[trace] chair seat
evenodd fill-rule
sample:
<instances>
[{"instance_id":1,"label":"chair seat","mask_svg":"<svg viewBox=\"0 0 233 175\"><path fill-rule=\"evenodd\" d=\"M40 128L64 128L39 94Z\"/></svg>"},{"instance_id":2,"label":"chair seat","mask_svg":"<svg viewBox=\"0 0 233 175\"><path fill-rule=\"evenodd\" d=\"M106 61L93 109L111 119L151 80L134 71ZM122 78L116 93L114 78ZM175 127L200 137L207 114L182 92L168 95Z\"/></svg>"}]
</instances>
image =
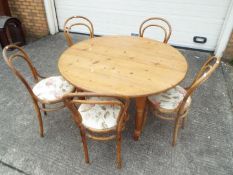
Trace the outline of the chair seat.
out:
<instances>
[{"instance_id":1,"label":"chair seat","mask_svg":"<svg viewBox=\"0 0 233 175\"><path fill-rule=\"evenodd\" d=\"M82 124L86 127L91 130L106 130L113 129L116 127L117 123L117 119L119 116L120 111L120 107L115 105L107 105L89 104L81 104L78 110L82 117ZM117 99L106 97L91 97L90 100L103 101L118 101Z\"/></svg>"},{"instance_id":2,"label":"chair seat","mask_svg":"<svg viewBox=\"0 0 233 175\"><path fill-rule=\"evenodd\" d=\"M148 97L149 101L152 103L155 108L161 112L175 112L177 109L179 105L182 101L184 97L186 94L186 90L180 86L176 86L176 87L169 90L165 92L161 93L157 95L153 95ZM186 103L185 108L187 108L190 106L191 102L191 98L189 97Z\"/></svg>"},{"instance_id":3,"label":"chair seat","mask_svg":"<svg viewBox=\"0 0 233 175\"><path fill-rule=\"evenodd\" d=\"M75 87L72 85L61 76L51 76L53 77L46 78L38 82L32 89L34 94L39 98L37 99L48 101L54 101L61 100L64 94L74 91Z\"/></svg>"}]
</instances>

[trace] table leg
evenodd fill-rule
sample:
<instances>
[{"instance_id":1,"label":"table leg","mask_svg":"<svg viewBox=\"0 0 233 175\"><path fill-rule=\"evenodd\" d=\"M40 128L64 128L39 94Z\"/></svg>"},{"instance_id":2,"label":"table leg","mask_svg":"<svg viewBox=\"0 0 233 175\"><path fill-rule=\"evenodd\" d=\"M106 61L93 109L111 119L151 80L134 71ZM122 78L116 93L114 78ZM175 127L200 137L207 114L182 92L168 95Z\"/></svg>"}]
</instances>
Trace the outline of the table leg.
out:
<instances>
[{"instance_id":1,"label":"table leg","mask_svg":"<svg viewBox=\"0 0 233 175\"><path fill-rule=\"evenodd\" d=\"M147 97L140 97L136 98L136 113L135 124L134 139L136 141L138 140L141 134L143 126L144 118L145 116L144 115L146 104Z\"/></svg>"}]
</instances>

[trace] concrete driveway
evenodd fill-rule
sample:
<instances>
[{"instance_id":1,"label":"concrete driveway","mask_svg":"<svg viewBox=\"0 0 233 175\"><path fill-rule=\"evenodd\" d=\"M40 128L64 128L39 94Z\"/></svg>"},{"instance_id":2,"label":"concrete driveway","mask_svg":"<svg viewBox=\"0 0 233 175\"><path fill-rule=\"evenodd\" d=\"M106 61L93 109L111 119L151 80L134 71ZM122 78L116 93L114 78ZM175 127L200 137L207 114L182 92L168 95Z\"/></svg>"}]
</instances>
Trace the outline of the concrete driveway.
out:
<instances>
[{"instance_id":1,"label":"concrete driveway","mask_svg":"<svg viewBox=\"0 0 233 175\"><path fill-rule=\"evenodd\" d=\"M51 113L47 116L43 117L44 122L45 134L44 138L39 137L37 120L30 97L24 87L18 79L14 77L0 55L0 170L0 174L28 174L49 175L94 174L98 175L109 174L131 174L135 175L146 174L169 175L229 175L233 174L233 139L232 100L233 71L231 67L223 63L208 81L199 88L193 96L192 106L185 129L180 132L177 146L173 148L171 145L172 131L173 127L172 123L160 120L155 118L150 114L141 137L139 141L135 142L132 138L134 126L135 105L133 101L130 107L131 117L127 124L127 129L124 131L122 149L123 167L120 171L115 167L116 150L114 141L100 142L88 140L88 145L91 163L90 165L85 164L79 130L72 120L69 111L65 109ZM60 33L54 36L49 36L29 44L25 48L31 57L34 64L41 74L48 76L58 74L57 62L60 54L67 48L63 34ZM189 66L189 71L186 78L182 84L185 86L189 84L196 73L209 54L204 52L185 50L181 50L187 59ZM82 36L74 35L79 41L87 37ZM19 63L19 67L24 67L23 63ZM29 77L29 72L25 71L26 76Z\"/></svg>"}]
</instances>

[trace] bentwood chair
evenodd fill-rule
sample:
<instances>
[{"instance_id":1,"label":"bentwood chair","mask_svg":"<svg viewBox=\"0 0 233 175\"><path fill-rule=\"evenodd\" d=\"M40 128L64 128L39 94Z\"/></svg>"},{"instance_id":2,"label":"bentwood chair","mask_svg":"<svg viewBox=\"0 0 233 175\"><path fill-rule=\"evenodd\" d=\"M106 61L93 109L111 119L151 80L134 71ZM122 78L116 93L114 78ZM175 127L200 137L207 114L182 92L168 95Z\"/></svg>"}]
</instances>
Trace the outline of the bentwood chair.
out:
<instances>
[{"instance_id":1,"label":"bentwood chair","mask_svg":"<svg viewBox=\"0 0 233 175\"><path fill-rule=\"evenodd\" d=\"M62 96L67 93L74 92L75 88L65 80L64 80L62 76L53 76L46 78L40 75L36 69L33 65L28 55L22 48L15 45L7 45L3 50L3 57L6 63L9 67L15 76L17 76L21 81L24 85L28 91L32 99L37 116L39 124L40 130L40 136L43 137L44 135L43 123L41 115L41 111L43 111L46 116L48 112L53 111L61 109L65 106L62 99ZM30 85L29 83L23 75L23 72L18 69L18 66L15 66L14 62L19 59L22 59L26 64L28 67L31 73L32 77L34 81L34 85ZM46 104L51 106L48 108L45 106Z\"/></svg>"},{"instance_id":2,"label":"bentwood chair","mask_svg":"<svg viewBox=\"0 0 233 175\"><path fill-rule=\"evenodd\" d=\"M73 28L71 27L78 26L84 26L89 30L89 34L90 38L93 38L94 36L94 28L92 23L88 18L81 16L73 16L69 18L65 21L64 26L64 34L67 41L67 43L69 47L73 45L73 41L71 36L70 34L70 30Z\"/></svg>"},{"instance_id":3,"label":"bentwood chair","mask_svg":"<svg viewBox=\"0 0 233 175\"><path fill-rule=\"evenodd\" d=\"M190 86L186 88L182 88L181 86L177 86L163 93L157 95L153 95L148 97L149 104L151 109L153 109L154 114L161 119L174 121L175 123L174 127L173 136L172 146L175 146L179 129L180 127L184 128L184 125L187 118L188 113L191 103L191 97L193 93L201 84L207 80L220 64L221 58L213 56L206 61L200 70L196 75L193 81Z\"/></svg>"},{"instance_id":4,"label":"bentwood chair","mask_svg":"<svg viewBox=\"0 0 233 175\"><path fill-rule=\"evenodd\" d=\"M158 17L152 17L150 18L149 18L143 21L141 25L140 26L139 31L139 35L140 37L144 37L144 34L146 30L147 29L151 27L156 27L160 29L164 32L164 37L163 42L166 43L167 43L170 38L172 31L172 29L170 23L166 20L162 18Z\"/></svg>"},{"instance_id":5,"label":"bentwood chair","mask_svg":"<svg viewBox=\"0 0 233 175\"><path fill-rule=\"evenodd\" d=\"M96 140L105 141L109 140L116 139L117 147L117 167L121 169L121 153L122 131L125 127L125 123L128 119L128 115L127 111L130 99L126 98L103 94L99 94L88 92L77 92L75 93L71 93L64 96L63 98L66 105L71 112L74 120L77 126L79 127L83 145L85 158L85 162L89 163L88 149L87 147L86 136L92 139Z\"/></svg>"}]
</instances>

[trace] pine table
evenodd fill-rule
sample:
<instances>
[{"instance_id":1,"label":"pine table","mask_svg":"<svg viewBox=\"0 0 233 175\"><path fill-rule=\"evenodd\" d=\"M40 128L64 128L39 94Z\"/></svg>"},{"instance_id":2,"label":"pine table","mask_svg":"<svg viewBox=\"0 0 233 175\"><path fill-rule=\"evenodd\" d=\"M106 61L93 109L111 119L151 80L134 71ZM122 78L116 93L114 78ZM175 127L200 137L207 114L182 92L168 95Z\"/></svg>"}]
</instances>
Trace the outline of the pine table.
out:
<instances>
[{"instance_id":1,"label":"pine table","mask_svg":"<svg viewBox=\"0 0 233 175\"><path fill-rule=\"evenodd\" d=\"M60 72L65 79L75 86L81 89L98 93L104 93L130 97L136 99L136 111L135 124L134 139L138 140L142 131L145 115L144 117L147 96L165 91L179 84L185 77L188 67L185 57L175 48L167 44L157 41L145 38L130 36L106 36L104 37L98 37L82 41L68 48L60 57L58 63L58 67Z\"/></svg>"}]
</instances>

